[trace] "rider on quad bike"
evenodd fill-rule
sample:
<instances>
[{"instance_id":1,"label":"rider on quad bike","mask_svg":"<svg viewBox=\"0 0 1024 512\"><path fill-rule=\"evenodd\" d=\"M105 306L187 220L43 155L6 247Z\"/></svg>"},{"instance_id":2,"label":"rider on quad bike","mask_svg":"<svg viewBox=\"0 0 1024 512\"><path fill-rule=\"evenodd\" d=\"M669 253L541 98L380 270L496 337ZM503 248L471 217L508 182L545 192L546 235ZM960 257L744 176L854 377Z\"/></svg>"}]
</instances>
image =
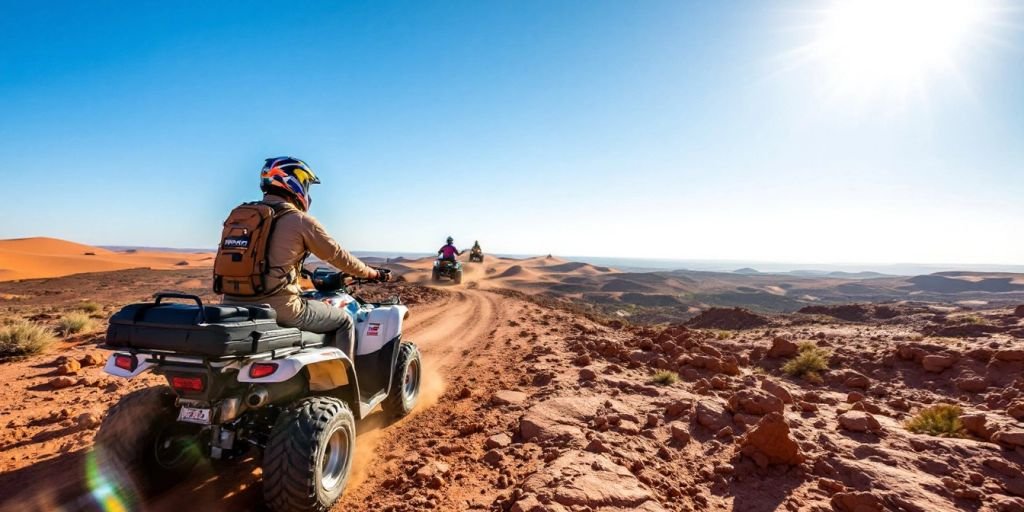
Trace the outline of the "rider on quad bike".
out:
<instances>
[{"instance_id":1,"label":"rider on quad bike","mask_svg":"<svg viewBox=\"0 0 1024 512\"><path fill-rule=\"evenodd\" d=\"M475 241L473 246L470 252L470 262L474 261L483 262L483 258L484 260L482 249L479 243L479 241Z\"/></svg>"},{"instance_id":2,"label":"rider on quad bike","mask_svg":"<svg viewBox=\"0 0 1024 512\"><path fill-rule=\"evenodd\" d=\"M351 277L387 282L391 271L369 267L340 246L314 217L307 213L311 203L310 187L321 182L304 161L291 157L267 158L261 172L261 187L265 197L259 202L274 208L272 235L267 239L264 293L240 295L231 293L230 287L222 287L216 291L224 293L223 303L228 304L270 304L277 313L279 325L316 333L337 332L336 342L339 347L348 347L354 339L352 320L348 314L321 302L300 297L301 289L299 281L304 260L311 253Z\"/></svg>"},{"instance_id":3,"label":"rider on quad bike","mask_svg":"<svg viewBox=\"0 0 1024 512\"><path fill-rule=\"evenodd\" d=\"M441 260L455 261L457 256L462 254L466 251L460 251L453 245L454 239L450 235L446 240L446 244L439 249L437 253Z\"/></svg>"}]
</instances>

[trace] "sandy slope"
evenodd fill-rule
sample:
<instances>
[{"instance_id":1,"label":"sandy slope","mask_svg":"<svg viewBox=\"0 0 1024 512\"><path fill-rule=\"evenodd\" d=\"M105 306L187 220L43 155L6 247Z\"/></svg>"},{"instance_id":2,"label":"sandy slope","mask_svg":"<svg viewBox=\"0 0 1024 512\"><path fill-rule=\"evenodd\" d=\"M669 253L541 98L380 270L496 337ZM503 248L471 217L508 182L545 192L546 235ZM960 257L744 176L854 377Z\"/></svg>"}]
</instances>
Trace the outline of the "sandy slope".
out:
<instances>
[{"instance_id":1,"label":"sandy slope","mask_svg":"<svg viewBox=\"0 0 1024 512\"><path fill-rule=\"evenodd\" d=\"M208 266L212 264L212 253L186 253L141 251L137 252L115 252L105 249L52 238L38 237L20 239L0 240L0 281L61 276L89 272L100 272L134 268L170 269L186 266Z\"/></svg>"}]
</instances>

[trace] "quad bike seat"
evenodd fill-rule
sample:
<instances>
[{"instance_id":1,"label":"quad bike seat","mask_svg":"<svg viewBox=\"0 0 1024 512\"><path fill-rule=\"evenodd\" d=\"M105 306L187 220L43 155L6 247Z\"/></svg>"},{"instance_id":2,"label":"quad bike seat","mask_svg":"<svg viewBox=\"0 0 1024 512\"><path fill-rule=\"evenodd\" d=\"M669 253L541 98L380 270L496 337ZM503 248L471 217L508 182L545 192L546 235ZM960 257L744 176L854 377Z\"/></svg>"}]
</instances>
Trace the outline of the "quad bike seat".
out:
<instances>
[{"instance_id":1,"label":"quad bike seat","mask_svg":"<svg viewBox=\"0 0 1024 512\"><path fill-rule=\"evenodd\" d=\"M154 302L132 304L125 307L111 317L106 338L106 346L120 348L166 351L189 355L216 357L238 356L292 347L318 346L325 341L321 338L304 338L299 329L283 327L277 323L275 311L269 305L204 305L199 297L174 293L157 294ZM196 304L166 303L167 298L188 299Z\"/></svg>"},{"instance_id":2,"label":"quad bike seat","mask_svg":"<svg viewBox=\"0 0 1024 512\"><path fill-rule=\"evenodd\" d=\"M340 349L351 358L354 358L355 348L355 340L351 340L352 346L345 347L337 345L336 331L328 333L316 333L305 331L301 331L301 338L302 346L333 346Z\"/></svg>"}]
</instances>

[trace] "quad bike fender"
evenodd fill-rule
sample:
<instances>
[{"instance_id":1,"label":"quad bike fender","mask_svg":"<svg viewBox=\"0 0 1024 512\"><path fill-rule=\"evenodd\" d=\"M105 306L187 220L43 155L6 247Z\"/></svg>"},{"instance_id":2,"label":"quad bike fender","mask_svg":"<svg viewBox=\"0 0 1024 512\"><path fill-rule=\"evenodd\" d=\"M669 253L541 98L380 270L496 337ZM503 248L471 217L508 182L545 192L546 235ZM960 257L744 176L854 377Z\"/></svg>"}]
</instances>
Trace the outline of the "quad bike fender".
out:
<instances>
[{"instance_id":1,"label":"quad bike fender","mask_svg":"<svg viewBox=\"0 0 1024 512\"><path fill-rule=\"evenodd\" d=\"M127 379L131 379L147 371L155 365L155 364L145 357L141 357L137 354L117 353L113 353L107 360L103 370L106 374ZM116 356L125 357L130 357L135 359L133 367L135 369L127 370L116 365Z\"/></svg>"},{"instance_id":2,"label":"quad bike fender","mask_svg":"<svg viewBox=\"0 0 1024 512\"><path fill-rule=\"evenodd\" d=\"M307 370L309 377L309 390L314 391L325 391L348 385L358 386L353 363L343 351L334 347L324 347L302 351L281 359L253 361L243 366L239 371L238 381L252 384L284 382L299 374L303 369ZM250 375L251 365L271 363L277 364L277 369L272 373L263 377L255 378Z\"/></svg>"},{"instance_id":3,"label":"quad bike fender","mask_svg":"<svg viewBox=\"0 0 1024 512\"><path fill-rule=\"evenodd\" d=\"M373 308L356 326L357 336L356 356L362 356L378 352L389 342L401 334L404 320L408 315L408 308L403 305L391 305Z\"/></svg>"}]
</instances>

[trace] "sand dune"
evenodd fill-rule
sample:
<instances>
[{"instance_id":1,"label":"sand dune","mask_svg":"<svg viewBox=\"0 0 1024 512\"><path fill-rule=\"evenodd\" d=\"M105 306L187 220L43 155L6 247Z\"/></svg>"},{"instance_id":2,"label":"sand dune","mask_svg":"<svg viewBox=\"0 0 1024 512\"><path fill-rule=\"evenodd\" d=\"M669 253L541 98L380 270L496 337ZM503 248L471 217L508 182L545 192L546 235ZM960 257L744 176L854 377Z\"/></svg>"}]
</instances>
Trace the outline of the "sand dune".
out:
<instances>
[{"instance_id":1,"label":"sand dune","mask_svg":"<svg viewBox=\"0 0 1024 512\"><path fill-rule=\"evenodd\" d=\"M205 267L213 265L213 253L189 253L138 251L128 252L116 252L106 249L53 238L38 237L20 239L0 240L0 281L52 277L91 272L98 272L137 268L170 269L188 267Z\"/></svg>"}]
</instances>

